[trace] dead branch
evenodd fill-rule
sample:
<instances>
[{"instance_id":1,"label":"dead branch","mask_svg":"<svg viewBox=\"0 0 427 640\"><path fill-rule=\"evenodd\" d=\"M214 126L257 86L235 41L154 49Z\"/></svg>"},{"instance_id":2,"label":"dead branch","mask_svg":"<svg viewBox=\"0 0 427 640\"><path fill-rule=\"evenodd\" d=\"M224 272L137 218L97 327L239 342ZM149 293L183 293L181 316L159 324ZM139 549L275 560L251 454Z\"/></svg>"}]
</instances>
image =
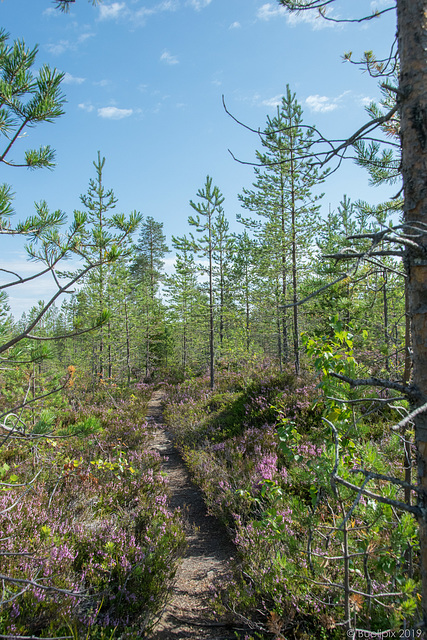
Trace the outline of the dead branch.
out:
<instances>
[{"instance_id":1,"label":"dead branch","mask_svg":"<svg viewBox=\"0 0 427 640\"><path fill-rule=\"evenodd\" d=\"M329 375L349 384L351 388L362 386L375 386L387 389L393 389L407 395L405 397L420 398L420 393L413 387L389 380L381 379L373 377L364 379L355 379L333 372L329 372Z\"/></svg>"},{"instance_id":2,"label":"dead branch","mask_svg":"<svg viewBox=\"0 0 427 640\"><path fill-rule=\"evenodd\" d=\"M347 488L351 489L355 491L360 492L360 494L373 499L377 501L394 507L400 510L406 511L411 513L418 517L422 516L422 510L418 507L410 505L400 501L395 500L379 495L355 485L335 474L333 477L334 480Z\"/></svg>"}]
</instances>

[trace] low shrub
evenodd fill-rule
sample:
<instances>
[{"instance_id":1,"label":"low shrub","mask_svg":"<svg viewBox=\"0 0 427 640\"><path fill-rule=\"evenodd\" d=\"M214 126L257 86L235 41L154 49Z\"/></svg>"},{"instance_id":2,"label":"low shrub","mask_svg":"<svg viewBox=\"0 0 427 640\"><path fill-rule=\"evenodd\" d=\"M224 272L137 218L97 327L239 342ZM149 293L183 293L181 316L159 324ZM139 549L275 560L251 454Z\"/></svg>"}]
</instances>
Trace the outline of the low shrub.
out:
<instances>
[{"instance_id":1,"label":"low shrub","mask_svg":"<svg viewBox=\"0 0 427 640\"><path fill-rule=\"evenodd\" d=\"M219 613L227 612L245 625L248 621L253 630L246 638L317 638L338 640L347 626L375 631L410 627L416 616L418 607L419 577L416 567L417 543L416 522L410 514L395 511L392 506L362 496L355 502L356 493L348 485L363 483L362 467L387 476L404 475L400 436L384 431L384 418L372 431L369 420L357 419L350 405L335 400L337 389L321 398L313 376L298 380L290 374L281 375L270 370L260 371L236 384L238 375L233 373L231 388L227 389L225 376L214 391L209 390L206 379L194 380L169 390L166 417L196 482L202 488L209 511L225 523L236 545L237 558L230 570L229 581L218 586L213 605ZM402 487L379 479L372 482L373 492L397 501L404 499ZM336 359L341 368L347 360L353 367L353 361L340 353ZM337 425L335 433L323 419L325 413ZM334 472L347 486L331 481Z\"/></svg>"},{"instance_id":2,"label":"low shrub","mask_svg":"<svg viewBox=\"0 0 427 640\"><path fill-rule=\"evenodd\" d=\"M160 470L161 459L159 454L150 450L151 427L144 422L144 411L150 390L145 388L106 402L105 396L80 410L72 409L56 432L38 428L31 441L31 449L23 439L11 440L0 449L0 466L3 484L0 496L0 537L2 541L0 573L9 577L4 587L0 634L49 636L73 633L76 638L136 638L148 632L165 603L185 541L179 515L171 513L167 507L167 483Z\"/></svg>"}]
</instances>

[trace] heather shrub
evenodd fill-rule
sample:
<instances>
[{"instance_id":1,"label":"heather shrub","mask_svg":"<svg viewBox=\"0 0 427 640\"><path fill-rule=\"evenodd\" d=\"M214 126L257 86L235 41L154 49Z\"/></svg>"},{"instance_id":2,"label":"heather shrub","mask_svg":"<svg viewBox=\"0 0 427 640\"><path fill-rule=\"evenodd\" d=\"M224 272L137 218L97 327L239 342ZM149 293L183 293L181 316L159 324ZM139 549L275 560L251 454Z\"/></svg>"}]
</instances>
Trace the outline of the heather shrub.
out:
<instances>
[{"instance_id":1,"label":"heather shrub","mask_svg":"<svg viewBox=\"0 0 427 640\"><path fill-rule=\"evenodd\" d=\"M318 408L313 408L309 398L314 394L315 384L311 378L304 384L294 378L293 374L285 372L281 374L270 367L253 374L253 379L247 379L247 373L224 372L218 375L218 381L214 391L210 390L208 377L186 381L183 385L166 386L167 396L165 415L166 419L173 427L173 433L179 446L193 448L211 443L218 443L242 434L249 428L262 428L268 425L273 425L284 415L291 417L297 422L300 429L308 431L320 422L320 412Z\"/></svg>"},{"instance_id":2,"label":"heather shrub","mask_svg":"<svg viewBox=\"0 0 427 640\"><path fill-rule=\"evenodd\" d=\"M45 637L73 633L75 637L102 638L136 638L148 631L165 603L184 543L184 536L178 513L172 514L166 506L167 483L160 471L161 456L149 448L151 427L144 422L144 411L151 388L133 389L126 399L122 395L107 402L104 390L100 398L92 397L93 404L70 410L55 431L55 415L41 415L30 449L22 438L12 439L0 449L0 468L4 485L0 500L0 536L3 542L0 573L12 577L16 582L6 582L0 633Z\"/></svg>"},{"instance_id":3,"label":"heather shrub","mask_svg":"<svg viewBox=\"0 0 427 640\"><path fill-rule=\"evenodd\" d=\"M403 487L380 479L403 474L403 459L400 435L385 430L387 415L381 415L374 429L354 407L365 406L369 412L375 395L372 391L342 390L342 383L333 378L328 381L328 372L335 363L339 372L352 376L361 374L351 351L351 338L347 335L323 341L316 359L317 371L303 379L262 370L237 388L235 376L228 391L222 379L212 393L202 379L170 390L167 419L196 482L202 488L209 510L226 524L236 546L236 562L231 566L228 582L218 586L213 605L218 612L230 614L245 625L249 619L253 638L285 637L289 640L299 638L342 638L345 620L353 627L377 632L386 629L408 628L415 618L418 605L419 577L416 567L417 542L416 523L412 515L357 493L350 486L360 486L363 480L361 469L371 470L381 477L371 483L373 492L393 501L403 501ZM346 398L358 400L356 405L346 404ZM345 484L332 481L338 476Z\"/></svg>"}]
</instances>

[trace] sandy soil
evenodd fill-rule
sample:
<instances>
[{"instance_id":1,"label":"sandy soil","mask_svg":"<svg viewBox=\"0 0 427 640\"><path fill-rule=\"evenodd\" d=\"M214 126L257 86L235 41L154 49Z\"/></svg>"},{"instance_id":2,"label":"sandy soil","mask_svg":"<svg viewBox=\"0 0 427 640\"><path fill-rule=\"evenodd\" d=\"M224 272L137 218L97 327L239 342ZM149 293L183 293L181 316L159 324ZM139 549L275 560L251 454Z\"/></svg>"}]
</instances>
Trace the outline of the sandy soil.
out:
<instances>
[{"instance_id":1,"label":"sandy soil","mask_svg":"<svg viewBox=\"0 0 427 640\"><path fill-rule=\"evenodd\" d=\"M173 447L172 438L162 421L162 406L163 394L161 390L154 393L148 407L147 417L154 425L153 447L168 459L163 462L163 470L167 473L170 489L169 507L173 509L181 508L184 518L188 546L177 573L171 598L152 636L152 640L176 640L180 639L197 640L235 640L236 636L225 620L213 619L207 603L211 592L213 581L220 579L226 571L226 563L234 554L235 550L223 526L213 517L208 515L200 490L192 483L181 456Z\"/></svg>"}]
</instances>

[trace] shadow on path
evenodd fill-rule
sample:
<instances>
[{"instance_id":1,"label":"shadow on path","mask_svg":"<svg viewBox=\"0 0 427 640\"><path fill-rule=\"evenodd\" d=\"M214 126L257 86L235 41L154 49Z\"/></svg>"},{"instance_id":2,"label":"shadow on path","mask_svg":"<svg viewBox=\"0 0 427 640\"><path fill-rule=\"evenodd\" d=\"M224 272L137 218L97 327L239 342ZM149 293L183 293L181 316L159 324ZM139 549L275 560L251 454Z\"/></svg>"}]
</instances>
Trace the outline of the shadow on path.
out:
<instances>
[{"instance_id":1,"label":"shadow on path","mask_svg":"<svg viewBox=\"0 0 427 640\"><path fill-rule=\"evenodd\" d=\"M164 426L162 419L162 409L163 391L155 391L148 405L147 418L155 426L152 447L162 455L167 457L162 466L167 475L170 491L169 506L173 510L179 508L183 514L188 547L177 572L171 598L151 638L153 640L235 640L236 636L227 624L213 619L207 603L212 587L212 583L226 573L226 562L235 554L235 549L222 525L213 517L208 515L201 491L192 482L180 455L173 446L171 436Z\"/></svg>"}]
</instances>

